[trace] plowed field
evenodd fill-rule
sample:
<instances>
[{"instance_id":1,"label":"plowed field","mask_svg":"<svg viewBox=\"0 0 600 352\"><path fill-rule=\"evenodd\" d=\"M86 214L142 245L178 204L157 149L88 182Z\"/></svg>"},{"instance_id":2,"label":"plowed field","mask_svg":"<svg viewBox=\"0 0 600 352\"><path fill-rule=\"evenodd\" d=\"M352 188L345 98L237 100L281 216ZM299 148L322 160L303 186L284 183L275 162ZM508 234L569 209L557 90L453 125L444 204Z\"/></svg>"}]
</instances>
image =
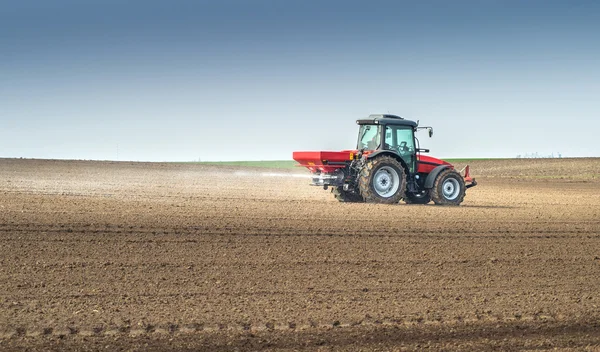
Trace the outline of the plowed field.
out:
<instances>
[{"instance_id":1,"label":"plowed field","mask_svg":"<svg viewBox=\"0 0 600 352\"><path fill-rule=\"evenodd\" d=\"M477 161L470 166L480 185L469 190L462 206L345 204L336 202L330 192L311 186L304 169L278 170L179 164L24 160L0 159L0 350L282 350L412 350L428 348L450 350L599 350L600 338L600 159L572 159Z\"/></svg>"}]
</instances>

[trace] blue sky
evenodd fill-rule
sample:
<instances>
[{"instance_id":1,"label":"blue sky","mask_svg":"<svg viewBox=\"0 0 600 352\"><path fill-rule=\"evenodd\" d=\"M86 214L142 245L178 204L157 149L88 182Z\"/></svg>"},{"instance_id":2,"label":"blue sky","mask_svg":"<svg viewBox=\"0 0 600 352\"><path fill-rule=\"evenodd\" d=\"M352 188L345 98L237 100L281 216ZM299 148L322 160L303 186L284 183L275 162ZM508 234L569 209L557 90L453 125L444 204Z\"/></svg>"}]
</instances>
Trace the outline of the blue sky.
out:
<instances>
[{"instance_id":1,"label":"blue sky","mask_svg":"<svg viewBox=\"0 0 600 352\"><path fill-rule=\"evenodd\" d=\"M394 113L435 127L434 138L421 137L421 143L439 157L507 157L536 152L542 155L559 152L566 156L600 156L600 145L596 136L600 130L600 45L600 3L589 1L344 1L136 1L59 0L0 2L0 157L13 157L169 161L214 160L290 159L293 150L337 150L354 148L357 128L354 121L371 113Z\"/></svg>"}]
</instances>

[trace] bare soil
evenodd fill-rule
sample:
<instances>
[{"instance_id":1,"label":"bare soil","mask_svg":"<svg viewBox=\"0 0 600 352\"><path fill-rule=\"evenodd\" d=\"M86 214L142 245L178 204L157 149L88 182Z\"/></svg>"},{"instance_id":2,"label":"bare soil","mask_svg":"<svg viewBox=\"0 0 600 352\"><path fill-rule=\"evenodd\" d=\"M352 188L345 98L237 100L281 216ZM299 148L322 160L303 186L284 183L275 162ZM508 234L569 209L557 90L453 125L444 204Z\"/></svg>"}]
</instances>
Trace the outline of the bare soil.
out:
<instances>
[{"instance_id":1,"label":"bare soil","mask_svg":"<svg viewBox=\"0 0 600 352\"><path fill-rule=\"evenodd\" d=\"M477 161L470 166L480 185L470 190L460 208L430 205L383 205L338 203L329 192L309 185L308 173L301 169L283 170L179 164L0 159L0 350L174 350L274 350L448 350L600 350L600 159L569 159Z\"/></svg>"}]
</instances>

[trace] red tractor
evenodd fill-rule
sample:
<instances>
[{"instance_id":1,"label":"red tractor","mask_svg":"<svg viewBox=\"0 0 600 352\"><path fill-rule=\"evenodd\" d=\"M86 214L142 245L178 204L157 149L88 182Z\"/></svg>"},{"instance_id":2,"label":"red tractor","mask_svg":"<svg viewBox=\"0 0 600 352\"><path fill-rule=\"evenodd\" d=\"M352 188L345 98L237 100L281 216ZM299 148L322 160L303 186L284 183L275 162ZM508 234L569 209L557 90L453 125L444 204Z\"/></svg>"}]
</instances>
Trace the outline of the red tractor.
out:
<instances>
[{"instance_id":1,"label":"red tractor","mask_svg":"<svg viewBox=\"0 0 600 352\"><path fill-rule=\"evenodd\" d=\"M452 164L420 153L428 153L429 149L421 149L414 132L423 129L428 129L430 138L433 134L432 127L419 127L417 122L411 121L395 115L383 115L371 115L366 119L357 120L359 132L357 149L337 152L325 151L302 151L293 153L293 159L313 173L312 185L321 186L325 189L332 188L332 193L341 202L363 202L393 204L403 200L407 203L426 204L432 200L439 205L458 205L463 201L466 189L477 185L477 181L469 176L469 166L465 167L464 176L454 169Z\"/></svg>"}]
</instances>

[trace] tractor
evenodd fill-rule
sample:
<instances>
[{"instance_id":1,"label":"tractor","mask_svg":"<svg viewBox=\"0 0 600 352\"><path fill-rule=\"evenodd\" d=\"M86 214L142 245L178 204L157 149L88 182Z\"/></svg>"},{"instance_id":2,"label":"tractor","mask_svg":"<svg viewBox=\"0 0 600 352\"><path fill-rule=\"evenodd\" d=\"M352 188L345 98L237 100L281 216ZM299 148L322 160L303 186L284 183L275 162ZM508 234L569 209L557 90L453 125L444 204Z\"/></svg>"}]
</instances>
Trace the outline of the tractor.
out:
<instances>
[{"instance_id":1,"label":"tractor","mask_svg":"<svg viewBox=\"0 0 600 352\"><path fill-rule=\"evenodd\" d=\"M476 180L471 177L468 164L464 169L464 175L457 171L451 163L423 154L430 150L420 148L419 142L414 133L420 130L428 130L429 137L433 136L433 127L419 127L419 123L395 115L379 114L355 121L359 126L357 149L340 151L298 151L293 153L293 159L303 166L309 169L312 174L312 186L322 186L326 191L329 187L335 198L341 202L359 202L395 204L401 201L411 204L426 204L432 201L438 205L459 205L463 200L467 189L477 185Z\"/></svg>"}]
</instances>

